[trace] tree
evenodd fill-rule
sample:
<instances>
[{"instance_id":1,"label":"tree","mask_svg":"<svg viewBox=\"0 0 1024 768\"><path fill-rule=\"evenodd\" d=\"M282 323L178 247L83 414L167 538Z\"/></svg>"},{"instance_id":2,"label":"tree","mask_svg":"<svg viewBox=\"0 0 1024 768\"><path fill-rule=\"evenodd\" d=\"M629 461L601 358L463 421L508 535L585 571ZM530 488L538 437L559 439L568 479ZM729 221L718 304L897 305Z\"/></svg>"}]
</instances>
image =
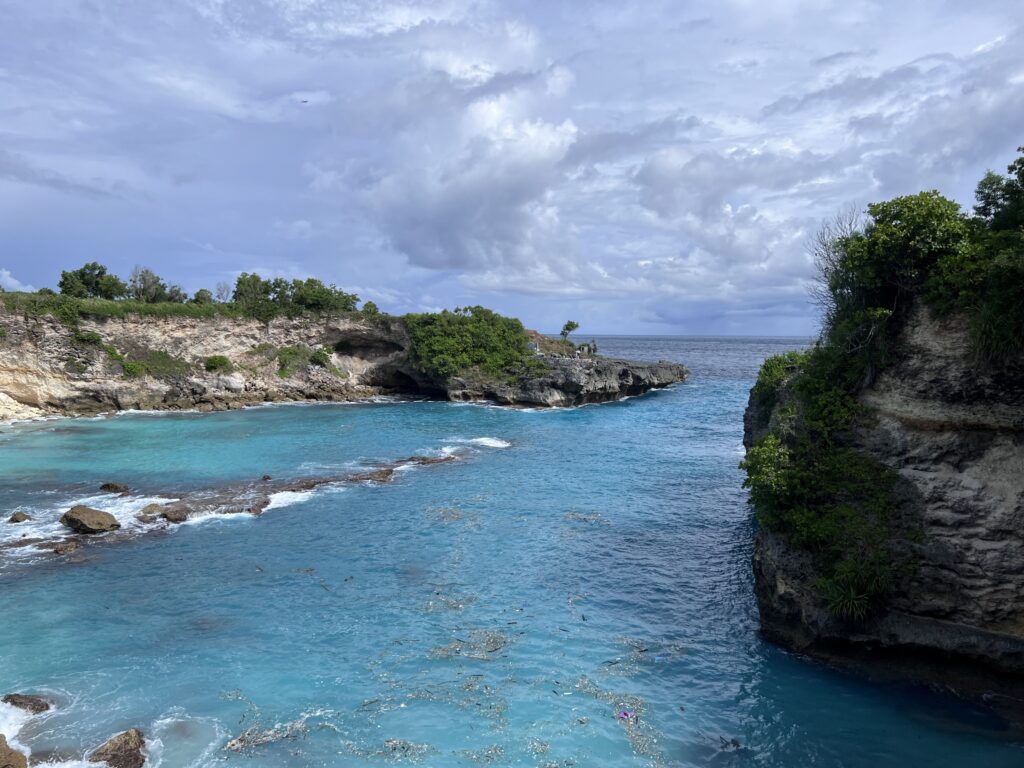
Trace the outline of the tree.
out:
<instances>
[{"instance_id":1,"label":"tree","mask_svg":"<svg viewBox=\"0 0 1024 768\"><path fill-rule=\"evenodd\" d=\"M237 278L232 296L233 301L244 306L252 306L270 300L273 287L270 281L265 280L255 273L250 274L242 272Z\"/></svg>"},{"instance_id":2,"label":"tree","mask_svg":"<svg viewBox=\"0 0 1024 768\"><path fill-rule=\"evenodd\" d=\"M232 301L232 286L227 281L220 281L216 287L216 302L225 303Z\"/></svg>"},{"instance_id":3,"label":"tree","mask_svg":"<svg viewBox=\"0 0 1024 768\"><path fill-rule=\"evenodd\" d=\"M169 301L169 295L167 286L163 280L150 269L137 266L133 270L129 280L129 294L133 299L147 303L159 303Z\"/></svg>"},{"instance_id":4,"label":"tree","mask_svg":"<svg viewBox=\"0 0 1024 768\"><path fill-rule=\"evenodd\" d=\"M206 305L215 303L213 293L209 290L204 288L197 291L191 300L191 303L195 304Z\"/></svg>"},{"instance_id":5,"label":"tree","mask_svg":"<svg viewBox=\"0 0 1024 768\"><path fill-rule=\"evenodd\" d=\"M579 324L577 322L570 320L565 323L562 329L560 334L563 340L568 340L568 338L571 333L579 328Z\"/></svg>"},{"instance_id":6,"label":"tree","mask_svg":"<svg viewBox=\"0 0 1024 768\"><path fill-rule=\"evenodd\" d=\"M370 316L376 316L380 314L380 310L374 302L369 300L364 302L362 307L360 311L364 314Z\"/></svg>"},{"instance_id":7,"label":"tree","mask_svg":"<svg viewBox=\"0 0 1024 768\"><path fill-rule=\"evenodd\" d=\"M165 300L172 303L185 303L188 301L188 297L187 293L180 285L172 284L167 290L167 295Z\"/></svg>"},{"instance_id":8,"label":"tree","mask_svg":"<svg viewBox=\"0 0 1024 768\"><path fill-rule=\"evenodd\" d=\"M105 266L95 262L91 262L76 270L70 271L62 271L59 283L60 292L65 295L77 298L98 298L112 300L124 297L127 293L127 286L116 275L110 274Z\"/></svg>"}]
</instances>

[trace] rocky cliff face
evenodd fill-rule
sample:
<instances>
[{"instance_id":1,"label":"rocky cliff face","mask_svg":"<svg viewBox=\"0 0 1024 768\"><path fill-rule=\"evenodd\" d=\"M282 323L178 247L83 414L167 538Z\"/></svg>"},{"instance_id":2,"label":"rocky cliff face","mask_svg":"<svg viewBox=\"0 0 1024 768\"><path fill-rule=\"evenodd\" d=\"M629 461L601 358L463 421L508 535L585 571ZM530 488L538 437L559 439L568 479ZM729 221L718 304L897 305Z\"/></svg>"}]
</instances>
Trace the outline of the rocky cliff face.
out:
<instances>
[{"instance_id":1,"label":"rocky cliff face","mask_svg":"<svg viewBox=\"0 0 1024 768\"><path fill-rule=\"evenodd\" d=\"M962 316L938 320L922 307L915 308L896 341L896 359L859 397L872 416L852 438L854 445L897 472L897 549L910 556L911 567L901 578L885 613L854 625L832 617L814 589L815 574L809 558L790 546L784 537L762 530L757 535L754 558L755 585L764 634L788 647L839 661L885 660L907 673L979 690L998 689L1024 699L1024 370L1024 360L1016 360L996 372L978 367L972 359L966 321ZM745 443L749 447L764 433L773 415L759 411L753 398L745 419Z\"/></svg>"},{"instance_id":2,"label":"rocky cliff face","mask_svg":"<svg viewBox=\"0 0 1024 768\"><path fill-rule=\"evenodd\" d=\"M83 318L75 331L52 317L25 316L0 309L0 419L29 418L51 414L89 414L130 409L184 409L217 410L274 401L321 400L354 400L388 392L460 399L491 399L505 404L569 405L614 399L684 380L687 371L680 365L549 359L548 373L507 383L444 382L432 380L409 362L409 336L400 320L384 317L370 318L354 314L331 317L278 318L268 323L246 319L169 317ZM205 362L216 355L230 360L230 370L206 371ZM325 353L313 365L309 355L321 350ZM126 367L124 362L143 361L143 367Z\"/></svg>"}]
</instances>

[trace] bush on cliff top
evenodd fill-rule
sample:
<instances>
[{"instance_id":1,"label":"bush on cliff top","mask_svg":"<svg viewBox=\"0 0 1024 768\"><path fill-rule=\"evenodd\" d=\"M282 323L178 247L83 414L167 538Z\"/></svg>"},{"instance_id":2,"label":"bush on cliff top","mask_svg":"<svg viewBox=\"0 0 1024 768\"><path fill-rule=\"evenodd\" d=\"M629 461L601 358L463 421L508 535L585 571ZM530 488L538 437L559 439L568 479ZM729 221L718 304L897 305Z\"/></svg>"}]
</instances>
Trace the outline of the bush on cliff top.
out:
<instances>
[{"instance_id":1,"label":"bush on cliff top","mask_svg":"<svg viewBox=\"0 0 1024 768\"><path fill-rule=\"evenodd\" d=\"M759 522L768 529L786 534L793 545L811 553L819 573L818 590L836 615L859 620L883 603L903 563L892 551L895 475L873 459L847 446L847 435L863 415L855 395L890 363L891 343L914 301L921 300L937 313L968 312L978 363L997 366L1024 350L1024 160L1024 156L1011 165L1008 178L989 173L978 187L975 217L966 217L955 203L931 191L870 205L868 225L860 229L853 217L841 217L827 226L813 244L821 283L815 295L825 311L819 343L805 353L790 353L766 359L752 392L752 405L770 412L783 386L790 392L791 419L785 432L777 427L752 447L742 465Z\"/></svg>"},{"instance_id":2,"label":"bush on cliff top","mask_svg":"<svg viewBox=\"0 0 1024 768\"><path fill-rule=\"evenodd\" d=\"M411 338L410 356L413 364L441 382L475 369L491 377L506 378L524 370L532 358L528 346L528 338L521 322L517 319L504 317L483 307L475 306L436 313L407 315L402 318Z\"/></svg>"}]
</instances>

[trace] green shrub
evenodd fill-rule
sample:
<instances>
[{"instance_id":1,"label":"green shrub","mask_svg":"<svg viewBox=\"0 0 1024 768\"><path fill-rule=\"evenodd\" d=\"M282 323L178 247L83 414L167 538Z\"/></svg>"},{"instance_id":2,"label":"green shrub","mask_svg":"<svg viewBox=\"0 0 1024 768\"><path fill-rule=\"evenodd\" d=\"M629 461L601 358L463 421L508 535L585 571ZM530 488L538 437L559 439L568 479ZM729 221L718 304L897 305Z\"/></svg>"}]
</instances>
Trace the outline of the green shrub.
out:
<instances>
[{"instance_id":1,"label":"green shrub","mask_svg":"<svg viewBox=\"0 0 1024 768\"><path fill-rule=\"evenodd\" d=\"M308 347L296 346L286 346L277 350L278 371L278 375L283 378L287 378L300 370L310 364L311 359L313 352Z\"/></svg>"},{"instance_id":2,"label":"green shrub","mask_svg":"<svg viewBox=\"0 0 1024 768\"><path fill-rule=\"evenodd\" d=\"M475 369L486 375L498 377L509 377L522 372L530 358L527 335L520 321L502 316L486 308L475 306L437 313L405 315L402 319L411 337L410 357L420 370L442 381Z\"/></svg>"},{"instance_id":3,"label":"green shrub","mask_svg":"<svg viewBox=\"0 0 1024 768\"><path fill-rule=\"evenodd\" d=\"M785 380L795 372L807 354L799 351L790 351L785 353L769 357L763 362L753 389L753 393L758 400L762 407L769 409L776 403L779 391Z\"/></svg>"},{"instance_id":4,"label":"green shrub","mask_svg":"<svg viewBox=\"0 0 1024 768\"><path fill-rule=\"evenodd\" d=\"M310 355L309 362L314 365L325 368L329 368L333 350L329 347L324 347L315 351Z\"/></svg>"},{"instance_id":5,"label":"green shrub","mask_svg":"<svg viewBox=\"0 0 1024 768\"><path fill-rule=\"evenodd\" d=\"M2 339L6 338L7 334L7 333L6 329L2 326L0 326L0 339Z\"/></svg>"},{"instance_id":6,"label":"green shrub","mask_svg":"<svg viewBox=\"0 0 1024 768\"><path fill-rule=\"evenodd\" d=\"M95 346L100 347L103 342L101 335L94 331L75 331L74 341L84 345Z\"/></svg>"},{"instance_id":7,"label":"green shrub","mask_svg":"<svg viewBox=\"0 0 1024 768\"><path fill-rule=\"evenodd\" d=\"M230 372L232 369L231 361L225 356L221 355L216 355L205 358L204 367L207 372Z\"/></svg>"},{"instance_id":8,"label":"green shrub","mask_svg":"<svg viewBox=\"0 0 1024 768\"><path fill-rule=\"evenodd\" d=\"M122 363L124 375L129 378L134 378L147 375L157 378L174 378L187 375L192 372L192 366L185 361L174 357L166 352L157 350L149 350L141 358L131 359Z\"/></svg>"}]
</instances>

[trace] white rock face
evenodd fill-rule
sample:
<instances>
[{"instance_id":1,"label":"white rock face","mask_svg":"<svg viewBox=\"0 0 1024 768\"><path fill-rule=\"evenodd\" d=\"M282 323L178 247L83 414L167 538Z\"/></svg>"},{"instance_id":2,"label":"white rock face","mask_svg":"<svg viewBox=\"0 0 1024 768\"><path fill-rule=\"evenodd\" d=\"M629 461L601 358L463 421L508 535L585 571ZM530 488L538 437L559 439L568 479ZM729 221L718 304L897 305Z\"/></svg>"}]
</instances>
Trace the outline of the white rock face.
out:
<instances>
[{"instance_id":1,"label":"white rock face","mask_svg":"<svg viewBox=\"0 0 1024 768\"><path fill-rule=\"evenodd\" d=\"M128 409L223 409L267 401L357 399L378 393L404 364L407 339L399 323L351 315L329 318L280 318L267 323L247 319L217 318L82 318L79 331L100 334L101 345L76 340L74 332L52 317L26 317L0 309L0 326L7 332L0 342L0 419L22 419L54 414L76 415ZM126 378L121 364L105 347L134 360L151 351L163 352L188 365L184 373L166 377ZM302 366L287 377L280 376L274 350L289 347L341 349L332 354L329 367ZM205 359L218 355L226 356L235 368L230 374L204 371Z\"/></svg>"}]
</instances>

